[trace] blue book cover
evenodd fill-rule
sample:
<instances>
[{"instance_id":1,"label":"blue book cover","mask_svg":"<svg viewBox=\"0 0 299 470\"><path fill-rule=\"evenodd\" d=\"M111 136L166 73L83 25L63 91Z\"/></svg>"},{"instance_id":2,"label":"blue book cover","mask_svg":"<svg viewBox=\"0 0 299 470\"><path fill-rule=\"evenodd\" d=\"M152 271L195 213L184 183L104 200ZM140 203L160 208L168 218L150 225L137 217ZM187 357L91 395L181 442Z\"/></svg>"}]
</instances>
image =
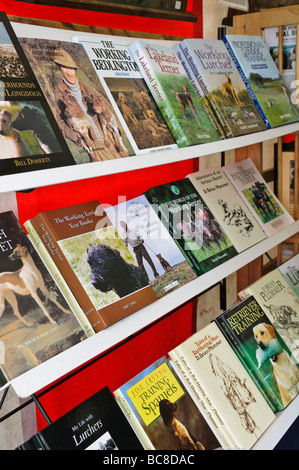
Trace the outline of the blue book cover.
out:
<instances>
[{"instance_id":1,"label":"blue book cover","mask_svg":"<svg viewBox=\"0 0 299 470\"><path fill-rule=\"evenodd\" d=\"M263 118L268 128L273 128L292 123L297 122L299 117L299 111L295 98L285 83L266 45L260 36L249 36L227 35L223 40L237 67Z\"/></svg>"}]
</instances>

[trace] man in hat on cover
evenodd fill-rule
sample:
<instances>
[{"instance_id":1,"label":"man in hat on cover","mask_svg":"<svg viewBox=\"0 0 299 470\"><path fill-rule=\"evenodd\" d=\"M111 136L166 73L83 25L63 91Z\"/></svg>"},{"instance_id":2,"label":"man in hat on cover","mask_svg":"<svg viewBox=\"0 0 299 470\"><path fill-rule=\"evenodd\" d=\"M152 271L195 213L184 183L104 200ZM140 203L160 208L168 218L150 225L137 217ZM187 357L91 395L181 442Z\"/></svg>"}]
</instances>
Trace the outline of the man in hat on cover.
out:
<instances>
[{"instance_id":1,"label":"man in hat on cover","mask_svg":"<svg viewBox=\"0 0 299 470\"><path fill-rule=\"evenodd\" d=\"M109 123L109 113L111 116L111 106L105 98L96 90L92 86L85 84L78 80L77 75L78 66L70 55L64 49L57 49L54 57L54 61L60 69L62 74L62 79L58 84L55 90L56 120L64 136L80 147L84 148L89 155L90 161L97 161L108 160L124 156L125 147L121 148L115 144L116 140L116 132Z\"/></svg>"}]
</instances>

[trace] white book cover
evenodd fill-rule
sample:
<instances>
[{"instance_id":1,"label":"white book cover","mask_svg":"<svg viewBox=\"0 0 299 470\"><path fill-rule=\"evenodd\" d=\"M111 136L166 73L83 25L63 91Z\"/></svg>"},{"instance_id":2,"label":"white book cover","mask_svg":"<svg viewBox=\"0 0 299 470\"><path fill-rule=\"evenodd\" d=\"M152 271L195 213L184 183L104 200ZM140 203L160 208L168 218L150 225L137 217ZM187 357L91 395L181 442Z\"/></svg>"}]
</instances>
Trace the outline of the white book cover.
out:
<instances>
[{"instance_id":1,"label":"white book cover","mask_svg":"<svg viewBox=\"0 0 299 470\"><path fill-rule=\"evenodd\" d=\"M299 253L294 256L288 260L286 261L281 265L278 268L281 273L297 295L299 298Z\"/></svg>"},{"instance_id":2,"label":"white book cover","mask_svg":"<svg viewBox=\"0 0 299 470\"><path fill-rule=\"evenodd\" d=\"M267 184L262 176L250 158L224 166L223 170L230 180L246 204L250 209L262 227L267 236L271 236L295 221L282 205L271 189Z\"/></svg>"}]
</instances>

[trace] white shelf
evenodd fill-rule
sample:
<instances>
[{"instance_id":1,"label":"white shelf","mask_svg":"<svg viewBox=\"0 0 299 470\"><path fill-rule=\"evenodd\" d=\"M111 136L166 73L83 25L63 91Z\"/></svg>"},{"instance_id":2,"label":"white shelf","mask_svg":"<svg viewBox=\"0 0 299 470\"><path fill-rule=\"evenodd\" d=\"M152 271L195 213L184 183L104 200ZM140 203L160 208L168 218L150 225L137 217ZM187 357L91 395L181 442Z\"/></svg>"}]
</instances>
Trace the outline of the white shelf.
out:
<instances>
[{"instance_id":1,"label":"white shelf","mask_svg":"<svg viewBox=\"0 0 299 470\"><path fill-rule=\"evenodd\" d=\"M137 312L67 350L52 358L35 368L12 381L11 385L19 397L25 398L33 394L74 370L105 351L169 313L194 298L207 289L260 256L283 241L299 231L299 220L285 229L233 258L222 265L201 276L182 287Z\"/></svg>"},{"instance_id":2,"label":"white shelf","mask_svg":"<svg viewBox=\"0 0 299 470\"><path fill-rule=\"evenodd\" d=\"M248 146L254 143L259 143L294 133L299 131L299 123L293 124L236 138L178 149L167 150L114 160L76 165L59 168L49 169L11 175L1 176L0 194L11 191L19 191L57 184L87 179L102 176L152 167L200 157Z\"/></svg>"}]
</instances>

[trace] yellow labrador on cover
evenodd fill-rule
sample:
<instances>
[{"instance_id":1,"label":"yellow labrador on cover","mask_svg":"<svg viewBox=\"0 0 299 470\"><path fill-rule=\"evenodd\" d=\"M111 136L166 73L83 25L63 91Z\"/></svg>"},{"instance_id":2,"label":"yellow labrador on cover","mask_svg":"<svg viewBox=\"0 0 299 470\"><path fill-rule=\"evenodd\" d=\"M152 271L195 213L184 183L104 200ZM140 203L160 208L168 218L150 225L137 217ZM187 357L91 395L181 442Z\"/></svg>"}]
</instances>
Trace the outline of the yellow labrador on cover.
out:
<instances>
[{"instance_id":1,"label":"yellow labrador on cover","mask_svg":"<svg viewBox=\"0 0 299 470\"><path fill-rule=\"evenodd\" d=\"M295 398L299 391L299 369L291 359L284 349L281 349L281 352L272 356L270 360L273 367L274 373L284 406L286 406ZM254 336L257 343L262 350L266 349L271 341L276 338L275 330L272 325L262 323L255 326L253 329Z\"/></svg>"}]
</instances>

